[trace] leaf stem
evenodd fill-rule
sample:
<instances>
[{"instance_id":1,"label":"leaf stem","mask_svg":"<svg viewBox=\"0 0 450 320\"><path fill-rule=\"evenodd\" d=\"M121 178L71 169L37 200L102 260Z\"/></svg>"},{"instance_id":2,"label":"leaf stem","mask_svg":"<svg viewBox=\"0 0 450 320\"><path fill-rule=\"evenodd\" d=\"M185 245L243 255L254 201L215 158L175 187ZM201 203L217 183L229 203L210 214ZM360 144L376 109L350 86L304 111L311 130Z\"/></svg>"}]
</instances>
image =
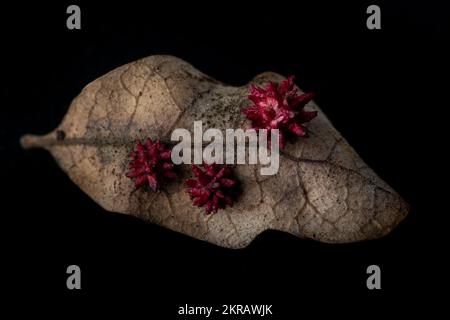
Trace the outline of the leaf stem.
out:
<instances>
[{"instance_id":1,"label":"leaf stem","mask_svg":"<svg viewBox=\"0 0 450 320\"><path fill-rule=\"evenodd\" d=\"M48 135L41 136L37 135L28 134L21 136L20 142L21 146L25 149L41 148L45 148L47 146L52 143L52 141Z\"/></svg>"}]
</instances>

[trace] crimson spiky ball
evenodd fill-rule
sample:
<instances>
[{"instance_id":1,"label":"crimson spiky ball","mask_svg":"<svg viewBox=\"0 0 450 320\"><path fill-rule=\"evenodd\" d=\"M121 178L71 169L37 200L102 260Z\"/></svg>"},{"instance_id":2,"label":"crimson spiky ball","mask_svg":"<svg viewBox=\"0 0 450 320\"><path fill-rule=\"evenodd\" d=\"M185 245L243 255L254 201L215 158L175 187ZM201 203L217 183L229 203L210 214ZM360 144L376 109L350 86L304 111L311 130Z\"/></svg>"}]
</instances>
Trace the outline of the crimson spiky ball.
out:
<instances>
[{"instance_id":1,"label":"crimson spiky ball","mask_svg":"<svg viewBox=\"0 0 450 320\"><path fill-rule=\"evenodd\" d=\"M187 179L186 184L188 187L187 191L193 200L195 206L204 207L206 215L232 205L239 192L238 187L238 180L232 176L232 169L230 166L215 164L207 164L205 163L201 166L192 165L192 170L196 178L197 179Z\"/></svg>"},{"instance_id":2,"label":"crimson spiky ball","mask_svg":"<svg viewBox=\"0 0 450 320\"><path fill-rule=\"evenodd\" d=\"M125 175L134 180L135 187L138 188L146 184L154 191L161 189L168 179L175 179L177 176L174 170L174 165L171 160L171 150L167 148L164 144L159 141L153 142L149 137L144 144L139 140L137 140L135 150L131 151L130 156L131 160L129 164L129 172Z\"/></svg>"},{"instance_id":3,"label":"crimson spiky ball","mask_svg":"<svg viewBox=\"0 0 450 320\"><path fill-rule=\"evenodd\" d=\"M251 122L254 129L268 129L268 137L270 137L270 129L279 129L279 144L281 149L285 148L286 137L290 134L302 137L306 137L307 133L303 124L310 121L317 116L317 111L304 111L304 106L314 97L313 93L298 94L297 90L294 86L294 77L290 76L279 84L271 82L264 89L251 84L250 89L250 93L248 97L254 104L244 109L243 112Z\"/></svg>"}]
</instances>

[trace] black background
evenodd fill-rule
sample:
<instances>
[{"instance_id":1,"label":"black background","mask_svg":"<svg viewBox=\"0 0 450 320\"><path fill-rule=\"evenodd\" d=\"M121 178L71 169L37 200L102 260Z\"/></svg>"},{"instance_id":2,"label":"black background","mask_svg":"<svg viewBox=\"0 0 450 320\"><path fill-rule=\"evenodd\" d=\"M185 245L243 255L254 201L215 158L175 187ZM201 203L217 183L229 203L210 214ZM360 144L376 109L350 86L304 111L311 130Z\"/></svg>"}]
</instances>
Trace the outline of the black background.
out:
<instances>
[{"instance_id":1,"label":"black background","mask_svg":"<svg viewBox=\"0 0 450 320\"><path fill-rule=\"evenodd\" d=\"M11 272L4 275L13 285L8 294L26 307L28 302L44 300L38 307L50 311L62 301L67 311L79 311L88 305L114 310L131 301L128 311L143 310L146 318L176 318L177 306L186 304L207 305L263 303L272 304L277 318L291 319L312 311L317 318L327 314L364 317L385 314L387 306L396 306L400 312L423 306L423 298L436 294L439 287L443 288L446 270L440 259L447 254L437 229L445 212L436 202L441 189L436 183L444 173L436 173L443 163L440 154L444 142L437 139L447 131L437 124L444 116L445 106L438 98L445 93L444 45L448 38L448 11L441 5L429 2L372 3L381 5L382 30L368 30L366 8L371 2L340 3L317 1L273 2L248 4L227 2L203 4L150 3L144 4L127 1L120 4L79 2L82 14L82 30L66 29L66 7L73 3L1 5L2 70L0 135L3 246L8 254L2 262ZM86 84L118 66L152 54L171 54L186 60L205 73L230 84L242 85L258 73L269 70L286 75L294 74L301 89L317 92L316 101L336 127L369 165L412 205L411 214L391 234L379 240L345 245L327 245L272 231L263 233L247 248L238 251L220 248L129 217L104 211L79 189L57 166L49 154L42 150L23 151L18 142L23 133L46 134L59 124L71 101ZM366 287L366 267L371 264L380 265L382 272L382 291L369 291ZM82 291L66 290L66 267L71 264L80 265L82 272ZM98 303L105 296L109 302L105 305Z\"/></svg>"}]
</instances>

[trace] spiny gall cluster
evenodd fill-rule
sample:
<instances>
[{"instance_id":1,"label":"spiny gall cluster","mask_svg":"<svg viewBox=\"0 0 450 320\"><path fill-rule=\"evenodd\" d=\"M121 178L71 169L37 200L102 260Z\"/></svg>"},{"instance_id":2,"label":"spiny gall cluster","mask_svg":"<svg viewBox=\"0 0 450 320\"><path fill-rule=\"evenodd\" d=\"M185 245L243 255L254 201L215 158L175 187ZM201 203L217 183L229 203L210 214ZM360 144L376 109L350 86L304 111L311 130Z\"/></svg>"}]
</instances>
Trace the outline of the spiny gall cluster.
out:
<instances>
[{"instance_id":1,"label":"spiny gall cluster","mask_svg":"<svg viewBox=\"0 0 450 320\"><path fill-rule=\"evenodd\" d=\"M186 179L187 191L193 200L193 205L201 207L204 206L206 215L208 215L213 212L217 212L219 209L223 209L227 206L232 206L235 199L238 194L238 181L232 175L232 168L228 166L216 164L208 164L204 163L201 167L196 165L192 165L192 170L196 178L196 179Z\"/></svg>"},{"instance_id":2,"label":"spiny gall cluster","mask_svg":"<svg viewBox=\"0 0 450 320\"><path fill-rule=\"evenodd\" d=\"M135 187L138 188L146 184L154 191L159 190L166 183L168 179L175 179L177 176L174 170L174 165L171 160L171 150L167 148L164 144L159 141L153 142L149 137L144 144L138 139L136 143L136 149L130 152L130 156L131 160L129 164L129 171L126 176L134 180Z\"/></svg>"},{"instance_id":3,"label":"spiny gall cluster","mask_svg":"<svg viewBox=\"0 0 450 320\"><path fill-rule=\"evenodd\" d=\"M284 149L287 136L293 134L300 137L307 137L306 129L303 124L310 121L317 116L317 111L304 111L304 106L314 97L313 93L298 94L294 86L294 77L290 76L279 84L271 82L264 89L251 84L250 89L250 93L248 97L254 103L242 111L251 122L254 129L268 129L268 137L270 137L270 129L279 129L279 144L281 149Z\"/></svg>"}]
</instances>

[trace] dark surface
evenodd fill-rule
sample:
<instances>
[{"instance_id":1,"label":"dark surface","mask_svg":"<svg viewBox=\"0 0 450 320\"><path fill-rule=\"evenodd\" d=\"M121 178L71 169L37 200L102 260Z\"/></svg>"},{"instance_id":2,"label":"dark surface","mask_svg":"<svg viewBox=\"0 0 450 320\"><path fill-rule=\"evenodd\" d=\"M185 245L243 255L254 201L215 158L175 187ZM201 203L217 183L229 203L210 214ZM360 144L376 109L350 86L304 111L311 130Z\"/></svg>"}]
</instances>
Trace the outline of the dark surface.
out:
<instances>
[{"instance_id":1,"label":"dark surface","mask_svg":"<svg viewBox=\"0 0 450 320\"><path fill-rule=\"evenodd\" d=\"M120 5L81 3L82 31L68 31L65 25L67 3L1 6L2 70L0 136L3 241L8 258L2 263L13 271L6 279L12 281L13 289L8 295L20 301L46 299L39 307L50 310L57 299L62 299L71 310L82 309L88 301L97 303L103 297L136 301L130 309L145 309L147 318L175 318L178 305L191 304L260 303L274 304L276 316L287 319L311 310L319 317L325 313L362 316L384 314L387 306L398 306L400 311L423 306L422 298L435 293L433 287L444 287L446 267L438 260L445 252L437 228L442 215L449 214L435 203L441 188L435 182L445 178L435 172L441 164L439 134L444 134L446 128L437 126L444 108L437 98L446 90L439 78L443 72L444 42L448 40L448 10L427 1L423 4L406 1L396 4L380 4L382 12L382 30L369 31L365 25L367 3L337 4L304 0L296 6L277 2L249 6L227 3L199 7L173 4L168 7L127 3ZM241 250L223 249L129 217L104 211L72 183L45 150L23 151L17 142L23 133L43 134L55 128L66 112L70 102L86 84L118 66L152 54L171 54L186 60L205 73L230 84L242 85L259 72L271 70L287 75L294 74L301 89L317 92L316 101L336 127L369 165L412 205L411 213L397 229L385 238L374 241L344 245L329 245L303 240L278 232L262 233L248 248ZM66 266L77 263L82 269L82 290L77 292L66 290ZM382 272L382 291L366 290L366 267L371 264L380 265ZM354 306L367 307L366 313L353 312ZM108 304L105 310L119 308L120 304Z\"/></svg>"}]
</instances>

